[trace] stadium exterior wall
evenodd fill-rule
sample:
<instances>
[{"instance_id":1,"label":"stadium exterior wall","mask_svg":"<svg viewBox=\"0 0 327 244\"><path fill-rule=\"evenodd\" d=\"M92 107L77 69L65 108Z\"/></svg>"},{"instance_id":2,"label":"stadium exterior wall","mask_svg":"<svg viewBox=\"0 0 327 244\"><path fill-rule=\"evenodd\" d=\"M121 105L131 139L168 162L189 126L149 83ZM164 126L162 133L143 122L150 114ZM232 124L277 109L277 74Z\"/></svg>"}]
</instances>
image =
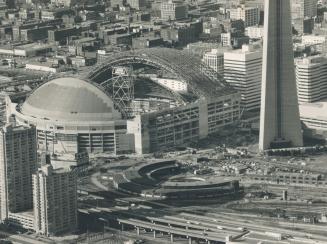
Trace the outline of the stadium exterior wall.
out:
<instances>
[{"instance_id":1,"label":"stadium exterior wall","mask_svg":"<svg viewBox=\"0 0 327 244\"><path fill-rule=\"evenodd\" d=\"M70 121L68 122L48 120L36 118L21 113L15 108L17 104L12 104L13 109L11 110L19 124L31 124L36 126L37 132L38 149L40 150L52 152L60 154L63 153L76 153L84 151L91 153L101 153L103 152L116 154L129 153L134 152L134 135L126 133L127 129L126 120L120 120L99 122L83 121Z\"/></svg>"},{"instance_id":2,"label":"stadium exterior wall","mask_svg":"<svg viewBox=\"0 0 327 244\"><path fill-rule=\"evenodd\" d=\"M213 100L200 100L196 102L175 108L139 115L127 122L127 134L134 134L135 146L135 153L140 154L149 153L168 149L178 145L186 145L204 138L211 134L218 132L228 125L231 125L240 119L240 96L237 93L229 95L225 95Z\"/></svg>"},{"instance_id":3,"label":"stadium exterior wall","mask_svg":"<svg viewBox=\"0 0 327 244\"><path fill-rule=\"evenodd\" d=\"M223 130L225 126L231 125L240 120L240 97L238 93L223 95L213 99L199 99L198 101L181 106L155 112L137 115L132 119L127 120L121 119L98 121L61 121L38 118L25 114L21 113L17 104L11 103L9 113L15 115L16 119L19 124L30 124L35 125L37 130L38 148L59 154L66 153L75 153L85 151L92 153L102 153L102 152L115 154L132 153L142 154L151 153L172 148L175 146L186 145L207 137L207 136Z\"/></svg>"}]
</instances>

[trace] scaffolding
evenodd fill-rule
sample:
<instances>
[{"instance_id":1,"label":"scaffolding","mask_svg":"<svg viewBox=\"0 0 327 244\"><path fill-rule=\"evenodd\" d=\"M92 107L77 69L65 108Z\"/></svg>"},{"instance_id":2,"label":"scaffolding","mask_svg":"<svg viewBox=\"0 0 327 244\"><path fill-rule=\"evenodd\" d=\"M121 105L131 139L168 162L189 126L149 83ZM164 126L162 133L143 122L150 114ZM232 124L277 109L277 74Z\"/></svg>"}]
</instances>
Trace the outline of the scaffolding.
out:
<instances>
[{"instance_id":1,"label":"scaffolding","mask_svg":"<svg viewBox=\"0 0 327 244\"><path fill-rule=\"evenodd\" d=\"M105 88L107 92L110 93L116 107L116 109L122 110L123 114L128 118L132 118L133 114L132 108L131 104L134 99L134 83L133 68L130 66L116 66L112 68L112 77L109 79L101 83L101 86Z\"/></svg>"},{"instance_id":2,"label":"scaffolding","mask_svg":"<svg viewBox=\"0 0 327 244\"><path fill-rule=\"evenodd\" d=\"M165 70L175 75L179 79L187 84L188 90L200 98L215 98L229 94L235 94L235 90L224 80L222 76L218 74L213 70L203 64L201 59L187 52L174 49L164 48L152 48L138 51L123 52L112 55L105 60L92 71L88 75L88 79L92 80L96 80L109 69L115 66L138 64L148 65L160 69ZM175 92L174 97L183 104L183 100L179 94Z\"/></svg>"}]
</instances>

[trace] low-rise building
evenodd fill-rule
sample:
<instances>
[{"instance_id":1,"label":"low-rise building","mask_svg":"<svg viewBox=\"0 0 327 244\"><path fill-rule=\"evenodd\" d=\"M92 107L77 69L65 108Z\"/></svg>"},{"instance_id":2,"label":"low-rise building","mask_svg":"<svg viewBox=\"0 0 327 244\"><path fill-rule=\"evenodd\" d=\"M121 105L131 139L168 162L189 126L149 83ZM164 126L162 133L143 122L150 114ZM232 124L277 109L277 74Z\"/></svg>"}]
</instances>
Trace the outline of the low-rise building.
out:
<instances>
[{"instance_id":1,"label":"low-rise building","mask_svg":"<svg viewBox=\"0 0 327 244\"><path fill-rule=\"evenodd\" d=\"M160 37L140 37L138 38L133 38L132 43L133 48L136 49L149 48L163 45L163 39Z\"/></svg>"},{"instance_id":2,"label":"low-rise building","mask_svg":"<svg viewBox=\"0 0 327 244\"><path fill-rule=\"evenodd\" d=\"M188 22L176 24L177 25L164 29L161 30L161 37L165 40L177 45L181 45L183 46L188 44L189 43L194 42L198 40L203 28L202 23L199 21L195 21L191 22Z\"/></svg>"},{"instance_id":3,"label":"low-rise building","mask_svg":"<svg viewBox=\"0 0 327 244\"><path fill-rule=\"evenodd\" d=\"M254 39L259 39L263 38L264 34L264 30L263 26L250 26L245 29L245 33L249 38Z\"/></svg>"},{"instance_id":4,"label":"low-rise building","mask_svg":"<svg viewBox=\"0 0 327 244\"><path fill-rule=\"evenodd\" d=\"M309 46L316 46L317 50L317 51L322 52L325 50L326 50L326 44L327 36L325 35L303 35L302 38L302 44Z\"/></svg>"},{"instance_id":5,"label":"low-rise building","mask_svg":"<svg viewBox=\"0 0 327 244\"><path fill-rule=\"evenodd\" d=\"M65 42L67 43L69 37L72 36L79 36L81 33L81 29L79 28L74 27L70 27L68 28L64 28L53 30L49 30L48 33L48 41L51 42Z\"/></svg>"},{"instance_id":6,"label":"low-rise building","mask_svg":"<svg viewBox=\"0 0 327 244\"><path fill-rule=\"evenodd\" d=\"M218 49L213 49L209 52L204 53L203 58L203 62L215 71L220 74L223 75L224 71L224 56L223 52Z\"/></svg>"}]
</instances>

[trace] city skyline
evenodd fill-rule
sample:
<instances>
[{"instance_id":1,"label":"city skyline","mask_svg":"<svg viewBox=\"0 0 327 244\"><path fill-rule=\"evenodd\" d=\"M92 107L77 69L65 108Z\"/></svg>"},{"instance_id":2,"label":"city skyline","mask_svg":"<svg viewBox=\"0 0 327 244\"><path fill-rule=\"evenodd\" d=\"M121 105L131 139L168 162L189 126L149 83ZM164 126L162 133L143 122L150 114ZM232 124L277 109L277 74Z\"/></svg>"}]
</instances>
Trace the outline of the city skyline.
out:
<instances>
[{"instance_id":1,"label":"city skyline","mask_svg":"<svg viewBox=\"0 0 327 244\"><path fill-rule=\"evenodd\" d=\"M327 243L327 1L307 0L75 0L0 0L0 243L37 244L83 244L87 243L138 244L180 243L199 244L265 243L274 244Z\"/></svg>"}]
</instances>

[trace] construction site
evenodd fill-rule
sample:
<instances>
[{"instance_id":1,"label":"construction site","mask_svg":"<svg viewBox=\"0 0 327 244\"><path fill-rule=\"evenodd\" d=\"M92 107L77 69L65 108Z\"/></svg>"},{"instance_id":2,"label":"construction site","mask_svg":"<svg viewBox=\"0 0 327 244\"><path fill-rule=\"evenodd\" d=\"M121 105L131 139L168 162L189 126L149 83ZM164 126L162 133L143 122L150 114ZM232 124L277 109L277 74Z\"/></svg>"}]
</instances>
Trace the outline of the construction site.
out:
<instances>
[{"instance_id":1,"label":"construction site","mask_svg":"<svg viewBox=\"0 0 327 244\"><path fill-rule=\"evenodd\" d=\"M320 152L302 157L271 157L247 151L243 148L235 147L217 146L213 148L202 149L196 148L188 148L162 153L163 160L154 159L152 155L138 157L132 156L123 158L97 159L97 173L92 174L91 181L78 187L82 190L88 191L89 195L81 194L80 209L82 217L94 222L91 224L99 228L90 228L90 233L99 233L99 237L91 240L102 244L110 234L120 238L116 243L129 243L161 243L266 243L270 244L283 243L297 244L302 243L326 243L327 239L325 234L327 221L326 213L327 191L325 180L326 170L314 171L312 166L316 159L320 170L325 164L322 159L327 156ZM242 190L237 196L225 195L213 195L202 181L196 187L202 193L192 195L189 187L197 184L202 177L214 185L213 179L230 179L237 180ZM187 198L164 197L160 189L164 189L166 184L170 191L177 191L179 186L183 196L188 190ZM127 173L122 178L129 179L124 183L117 185L117 174L123 175L122 171ZM176 171L179 163L183 170ZM162 178L156 178L159 171ZM154 183L154 178L159 183ZM85 230L89 227L84 226Z\"/></svg>"}]
</instances>

